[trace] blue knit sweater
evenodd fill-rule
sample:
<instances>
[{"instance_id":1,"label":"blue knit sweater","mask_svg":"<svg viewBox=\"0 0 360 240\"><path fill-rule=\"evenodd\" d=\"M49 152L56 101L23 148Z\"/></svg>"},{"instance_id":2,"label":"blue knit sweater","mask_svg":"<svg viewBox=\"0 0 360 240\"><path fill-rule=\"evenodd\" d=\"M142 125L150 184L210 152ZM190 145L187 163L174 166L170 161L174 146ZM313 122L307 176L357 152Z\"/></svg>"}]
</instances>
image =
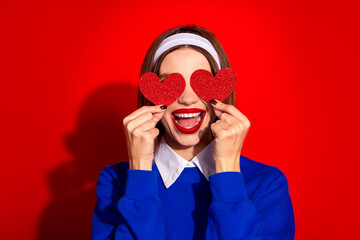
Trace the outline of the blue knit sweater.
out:
<instances>
[{"instance_id":1,"label":"blue knit sweater","mask_svg":"<svg viewBox=\"0 0 360 240\"><path fill-rule=\"evenodd\" d=\"M145 239L168 240L204 239L208 240L223 239L287 239L294 239L295 229L293 210L288 188L287 180L283 173L277 168L263 164L241 156L240 161L241 172L228 172L216 173L210 176L208 181L196 167L185 168L174 184L167 189L165 188L155 162L152 171L140 170L129 170L129 164L124 162L105 167L100 174L97 186L97 199L92 224L92 239L96 240L111 239Z\"/></svg>"}]
</instances>

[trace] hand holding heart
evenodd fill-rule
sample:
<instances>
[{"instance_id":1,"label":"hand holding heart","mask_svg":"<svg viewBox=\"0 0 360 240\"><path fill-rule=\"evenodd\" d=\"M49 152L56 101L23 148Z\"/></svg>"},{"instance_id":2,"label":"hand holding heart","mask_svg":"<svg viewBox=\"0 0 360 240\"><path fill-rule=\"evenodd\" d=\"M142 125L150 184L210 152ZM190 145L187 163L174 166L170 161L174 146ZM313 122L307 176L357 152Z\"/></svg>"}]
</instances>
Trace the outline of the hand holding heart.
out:
<instances>
[{"instance_id":1,"label":"hand holding heart","mask_svg":"<svg viewBox=\"0 0 360 240\"><path fill-rule=\"evenodd\" d=\"M127 146L129 159L129 169L146 170L152 171L152 164L154 157L154 142L155 138L159 135L159 129L155 127L157 123L162 117L164 113L164 109L159 106L143 106L132 113L123 119L123 123L127 142Z\"/></svg>"},{"instance_id":2,"label":"hand holding heart","mask_svg":"<svg viewBox=\"0 0 360 240\"><path fill-rule=\"evenodd\" d=\"M241 172L240 167L240 157L241 151L245 138L250 127L250 122L237 108L232 105L221 103L223 102L215 101L218 103L212 105L216 115L220 119L213 123L212 123L210 127L214 137L215 144L214 146L213 157L215 161L216 173L221 172L230 171L234 171Z\"/></svg>"}]
</instances>

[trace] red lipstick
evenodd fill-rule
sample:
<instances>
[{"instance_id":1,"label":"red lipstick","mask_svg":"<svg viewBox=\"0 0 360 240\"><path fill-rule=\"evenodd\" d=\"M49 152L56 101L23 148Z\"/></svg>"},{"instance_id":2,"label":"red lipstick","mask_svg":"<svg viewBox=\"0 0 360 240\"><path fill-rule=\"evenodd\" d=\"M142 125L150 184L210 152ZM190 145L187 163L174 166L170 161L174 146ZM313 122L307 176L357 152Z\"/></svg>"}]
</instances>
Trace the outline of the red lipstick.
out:
<instances>
[{"instance_id":1,"label":"red lipstick","mask_svg":"<svg viewBox=\"0 0 360 240\"><path fill-rule=\"evenodd\" d=\"M206 112L205 110L197 108L181 108L183 109L178 109L172 112L171 116L175 126L179 132L186 134L190 134L194 133L199 130L200 127L204 119Z\"/></svg>"}]
</instances>

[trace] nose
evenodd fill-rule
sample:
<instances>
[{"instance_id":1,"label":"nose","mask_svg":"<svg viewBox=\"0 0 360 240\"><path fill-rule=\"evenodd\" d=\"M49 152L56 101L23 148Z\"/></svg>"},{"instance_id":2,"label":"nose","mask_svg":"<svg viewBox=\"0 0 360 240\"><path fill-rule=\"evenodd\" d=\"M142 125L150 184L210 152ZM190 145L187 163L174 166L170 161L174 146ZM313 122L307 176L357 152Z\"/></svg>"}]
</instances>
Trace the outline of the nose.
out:
<instances>
[{"instance_id":1,"label":"nose","mask_svg":"<svg viewBox=\"0 0 360 240\"><path fill-rule=\"evenodd\" d=\"M199 101L199 98L193 90L190 85L188 81L187 80L185 89L183 93L179 98L178 101L179 104L187 105L191 105Z\"/></svg>"}]
</instances>

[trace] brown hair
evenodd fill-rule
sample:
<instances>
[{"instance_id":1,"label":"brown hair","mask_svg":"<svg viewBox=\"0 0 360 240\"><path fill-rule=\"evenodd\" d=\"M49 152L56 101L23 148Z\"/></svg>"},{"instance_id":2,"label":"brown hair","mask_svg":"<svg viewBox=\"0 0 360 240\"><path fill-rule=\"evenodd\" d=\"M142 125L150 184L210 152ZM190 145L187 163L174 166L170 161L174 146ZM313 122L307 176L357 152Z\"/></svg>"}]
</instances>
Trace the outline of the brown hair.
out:
<instances>
[{"instance_id":1,"label":"brown hair","mask_svg":"<svg viewBox=\"0 0 360 240\"><path fill-rule=\"evenodd\" d=\"M214 34L208 30L202 27L194 25L183 25L167 30L157 37L151 45L144 58L141 69L141 75L147 72L153 72L159 76L159 72L161 64L166 55L175 50L181 48L191 48L202 53L208 60L210 64L213 76L215 75L219 69L218 65L210 53L203 49L199 47L191 45L180 45L169 49L159 56L154 65L153 63L154 55L162 41L166 38L172 35L179 33L191 33L199 35L209 40L214 47L219 56L221 67L223 68L227 67L230 68L230 64L226 54L223 48L218 40ZM145 106L150 106L155 104L152 103L143 96L138 88L138 108ZM236 91L234 90L229 97L224 100L223 103L230 104L236 107ZM157 126L160 131L159 137L163 134L164 130L160 122L158 122Z\"/></svg>"}]
</instances>

